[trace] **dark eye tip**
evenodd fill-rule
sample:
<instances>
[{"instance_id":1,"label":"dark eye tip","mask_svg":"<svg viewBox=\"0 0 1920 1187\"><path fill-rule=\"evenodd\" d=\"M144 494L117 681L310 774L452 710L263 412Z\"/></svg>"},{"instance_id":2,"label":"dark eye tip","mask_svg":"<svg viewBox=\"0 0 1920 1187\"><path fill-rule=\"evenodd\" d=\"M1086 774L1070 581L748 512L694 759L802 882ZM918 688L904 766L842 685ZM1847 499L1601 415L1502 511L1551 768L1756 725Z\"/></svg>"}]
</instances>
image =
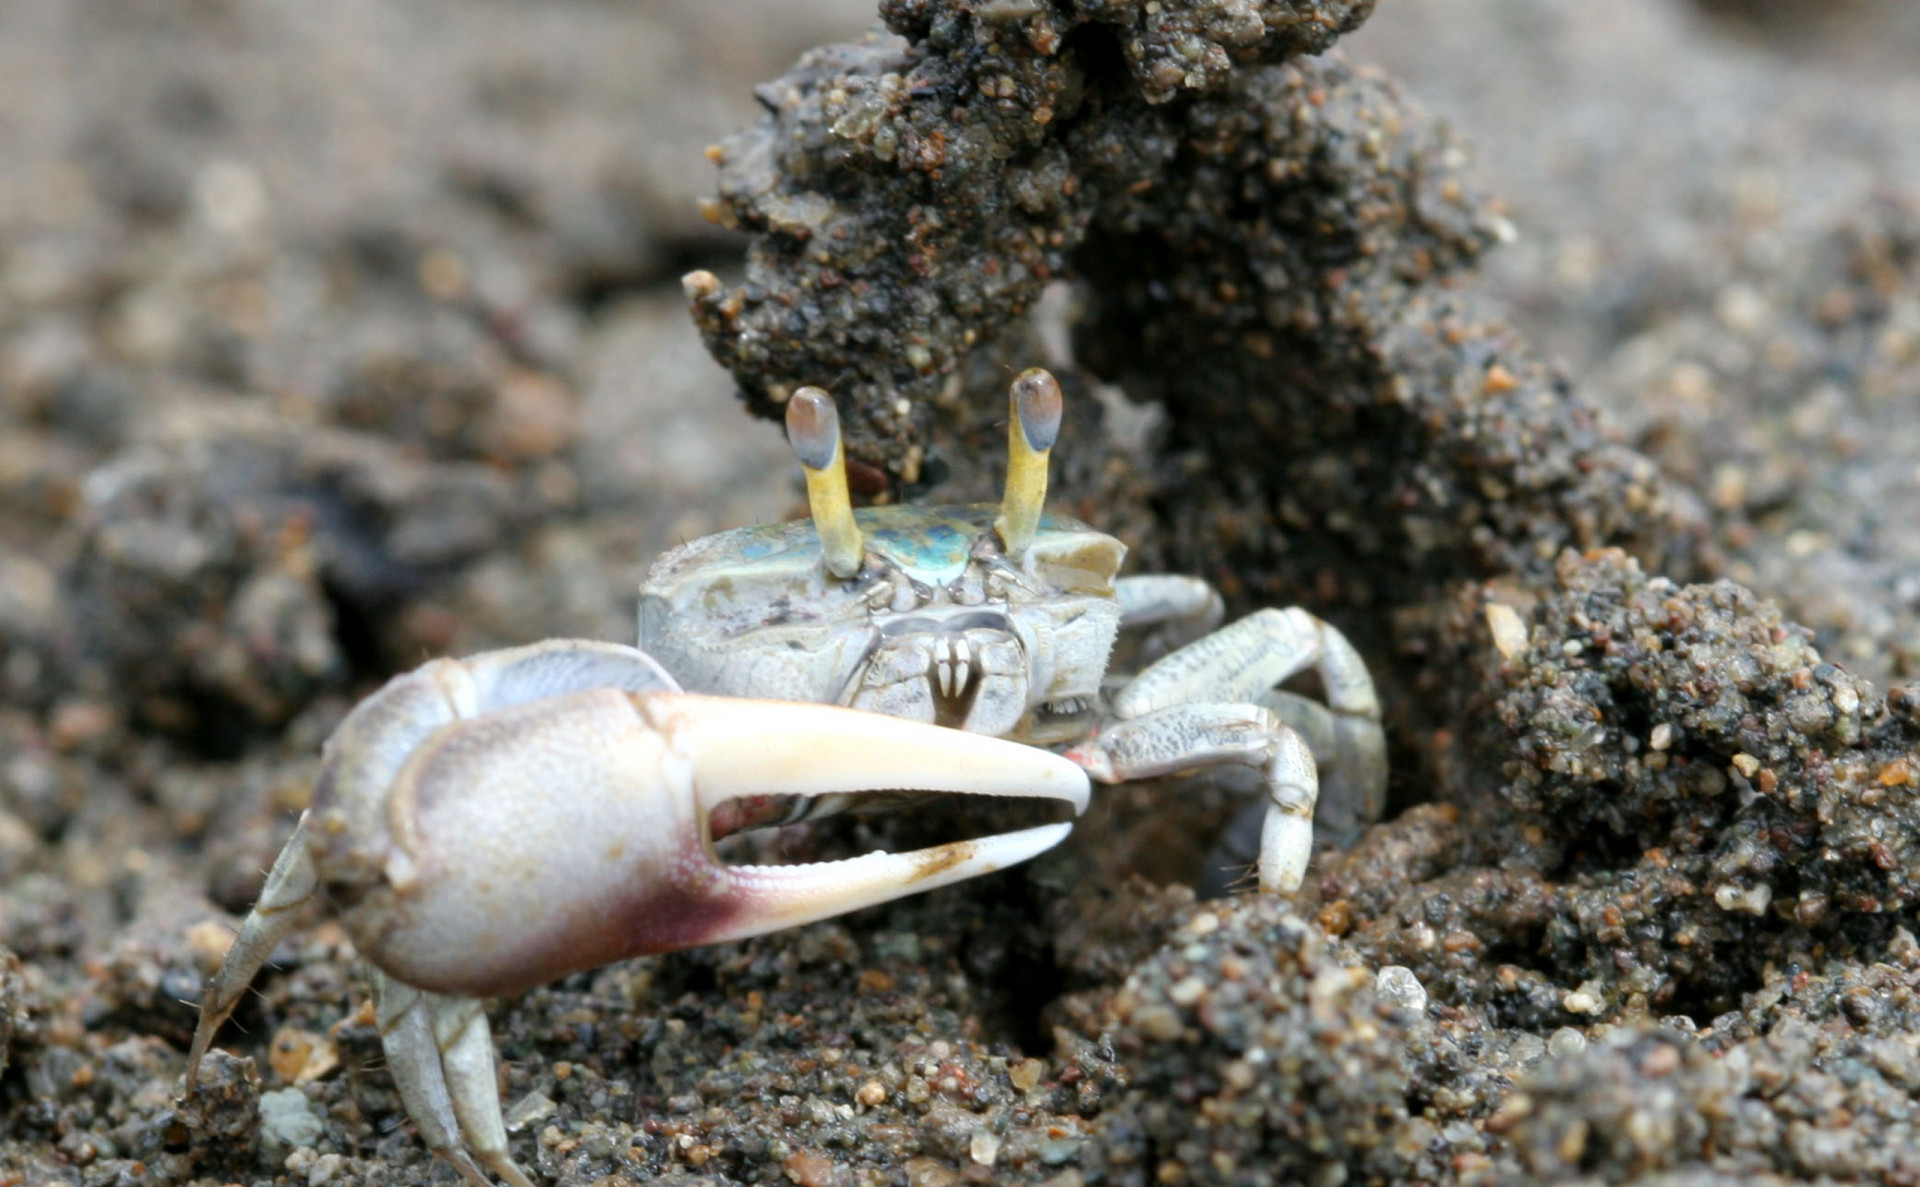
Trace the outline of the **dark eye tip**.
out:
<instances>
[{"instance_id":1,"label":"dark eye tip","mask_svg":"<svg viewBox=\"0 0 1920 1187\"><path fill-rule=\"evenodd\" d=\"M798 389L787 399L786 424L791 446L802 464L813 470L825 469L831 462L840 437L837 409L831 397L821 388L810 386Z\"/></svg>"},{"instance_id":2,"label":"dark eye tip","mask_svg":"<svg viewBox=\"0 0 1920 1187\"><path fill-rule=\"evenodd\" d=\"M1051 373L1041 368L1030 368L1014 380L1012 390L1022 430L1030 448L1042 452L1050 450L1058 437L1063 415L1063 398L1059 384Z\"/></svg>"}]
</instances>

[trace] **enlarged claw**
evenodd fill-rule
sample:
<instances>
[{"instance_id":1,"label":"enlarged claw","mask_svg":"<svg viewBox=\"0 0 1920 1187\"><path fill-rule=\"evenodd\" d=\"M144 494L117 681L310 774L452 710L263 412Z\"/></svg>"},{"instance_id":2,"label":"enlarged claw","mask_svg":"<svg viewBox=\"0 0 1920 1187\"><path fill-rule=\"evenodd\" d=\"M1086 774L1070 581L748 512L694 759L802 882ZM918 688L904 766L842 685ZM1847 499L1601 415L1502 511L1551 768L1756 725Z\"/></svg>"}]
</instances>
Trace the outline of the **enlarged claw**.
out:
<instances>
[{"instance_id":1,"label":"enlarged claw","mask_svg":"<svg viewBox=\"0 0 1920 1187\"><path fill-rule=\"evenodd\" d=\"M463 665L431 665L395 682L354 713L329 746L313 805L309 847L359 949L397 980L430 991L484 997L518 991L613 960L770 932L973 876L1032 856L1066 836L1066 823L899 855L873 855L822 866L728 867L712 854L712 813L723 808L727 830L763 822L775 799L888 790L1061 798L1080 811L1088 800L1086 775L1066 760L1025 745L834 707L601 686L531 697L491 695L529 683L496 681L470 696L467 679L502 666L486 656Z\"/></svg>"},{"instance_id":2,"label":"enlarged claw","mask_svg":"<svg viewBox=\"0 0 1920 1187\"><path fill-rule=\"evenodd\" d=\"M751 806L791 797L898 790L1057 799L1084 808L1086 776L1066 759L1022 745L830 706L595 688L516 705L440 727L419 742L384 795L384 829L348 842L322 867L380 870L343 916L362 951L399 981L431 992L483 996L511 993L617 959L749 936L823 918L1011 865L1058 843L1071 827L1064 823L902 854L875 854L833 863L792 867L728 867L714 856L712 818L724 806L731 827L758 822ZM326 848L325 836L348 790L324 777L314 810L316 845Z\"/></svg>"},{"instance_id":3,"label":"enlarged claw","mask_svg":"<svg viewBox=\"0 0 1920 1187\"><path fill-rule=\"evenodd\" d=\"M185 1077L189 1094L210 1039L303 906L325 888L360 951L373 962L382 1043L405 1105L425 1141L474 1187L486 1187L483 1165L515 1187L532 1187L508 1151L481 997L518 991L623 957L739 938L820 919L1018 863L1059 842L1071 828L1066 822L916 851L794 867L727 867L713 853L714 836L758 823L822 814L868 791L1052 798L1085 809L1087 776L1067 759L1022 745L832 706L685 695L644 652L597 642L552 641L461 661L438 660L393 681L350 714L327 744L313 800L204 998Z\"/></svg>"}]
</instances>

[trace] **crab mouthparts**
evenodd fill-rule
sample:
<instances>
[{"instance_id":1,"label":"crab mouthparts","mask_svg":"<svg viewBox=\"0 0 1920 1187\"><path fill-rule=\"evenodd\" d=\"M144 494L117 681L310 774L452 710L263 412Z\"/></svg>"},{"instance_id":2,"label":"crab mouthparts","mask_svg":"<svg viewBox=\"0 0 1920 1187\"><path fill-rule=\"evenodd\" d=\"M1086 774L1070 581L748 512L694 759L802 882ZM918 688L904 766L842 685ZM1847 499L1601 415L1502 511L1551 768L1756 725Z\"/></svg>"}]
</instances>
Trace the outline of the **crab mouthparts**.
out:
<instances>
[{"instance_id":1,"label":"crab mouthparts","mask_svg":"<svg viewBox=\"0 0 1920 1187\"><path fill-rule=\"evenodd\" d=\"M936 724L954 727L966 722L979 689L981 672L974 667L974 660L965 636L936 638L930 658L931 668L928 674L932 697L936 707Z\"/></svg>"},{"instance_id":2,"label":"crab mouthparts","mask_svg":"<svg viewBox=\"0 0 1920 1187\"><path fill-rule=\"evenodd\" d=\"M1077 765L1046 750L951 729L828 705L682 696L674 700L674 746L692 760L695 798L713 835L754 824L820 816L875 800L963 795L1061 802L1077 815L1085 809L1089 793L1087 776ZM722 868L742 910L710 942L754 935L825 918L1019 864L1056 845L1071 832L1071 822L1057 822L900 853L875 852L841 860L797 865L730 865Z\"/></svg>"}]
</instances>

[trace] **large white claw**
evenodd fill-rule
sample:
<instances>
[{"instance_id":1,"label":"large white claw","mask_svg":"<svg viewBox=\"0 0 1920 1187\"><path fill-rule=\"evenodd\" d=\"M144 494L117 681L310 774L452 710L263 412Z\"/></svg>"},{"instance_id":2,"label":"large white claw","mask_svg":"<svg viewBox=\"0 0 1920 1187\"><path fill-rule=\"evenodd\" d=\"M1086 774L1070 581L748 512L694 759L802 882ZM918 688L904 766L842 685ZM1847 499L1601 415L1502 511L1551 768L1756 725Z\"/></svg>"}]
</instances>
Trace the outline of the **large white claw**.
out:
<instances>
[{"instance_id":1,"label":"large white claw","mask_svg":"<svg viewBox=\"0 0 1920 1187\"><path fill-rule=\"evenodd\" d=\"M780 817L765 810L787 798L893 791L1052 799L1083 811L1089 795L1086 775L1072 762L1039 748L835 706L599 688L518 704L445 725L421 739L384 800L383 878L344 914L348 929L372 960L405 984L440 993L481 997L512 992L625 957L741 938L821 919L1005 867L1039 853L1068 834L1064 823L916 851L793 867L729 867L715 856L710 839L719 832ZM333 804L317 799L315 816L324 823Z\"/></svg>"}]
</instances>

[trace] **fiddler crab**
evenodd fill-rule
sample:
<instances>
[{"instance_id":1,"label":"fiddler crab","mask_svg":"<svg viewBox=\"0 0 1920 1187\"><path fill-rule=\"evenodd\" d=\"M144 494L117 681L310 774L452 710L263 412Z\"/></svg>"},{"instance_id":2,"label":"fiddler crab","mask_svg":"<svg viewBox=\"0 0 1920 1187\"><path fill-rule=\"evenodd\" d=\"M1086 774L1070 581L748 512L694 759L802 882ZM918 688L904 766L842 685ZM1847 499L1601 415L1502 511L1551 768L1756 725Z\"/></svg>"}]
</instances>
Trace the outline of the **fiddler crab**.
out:
<instances>
[{"instance_id":1,"label":"fiddler crab","mask_svg":"<svg viewBox=\"0 0 1920 1187\"><path fill-rule=\"evenodd\" d=\"M532 1187L508 1150L484 1002L620 959L748 937L821 919L1016 864L1059 843L1068 821L909 852L793 866L726 865L712 843L744 829L806 820L915 792L1051 799L1084 810L1090 778L1106 783L1234 765L1258 771L1267 791L1257 868L1262 891L1297 890L1311 855L1314 822L1341 836L1380 814L1387 772L1378 705L1363 660L1336 630L1299 609L1260 611L1221 630L1222 598L1196 577L1117 575L1125 550L1117 539L1041 509L1063 402L1054 377L1035 368L1012 383L1008 482L1000 505L851 508L836 406L820 388L800 388L787 400L787 433L805 472L812 520L743 528L695 540L661 557L640 592L640 648L567 639L428 664L394 680L351 711L327 742L312 799L204 997L185 1076L189 1095L212 1037L307 902L324 893L370 963L380 1037L405 1108L429 1146L474 1187L488 1187L484 1166L515 1187ZM1186 640L1129 679L1105 670L1122 630ZM1319 674L1324 703L1278 687L1309 668Z\"/></svg>"}]
</instances>

